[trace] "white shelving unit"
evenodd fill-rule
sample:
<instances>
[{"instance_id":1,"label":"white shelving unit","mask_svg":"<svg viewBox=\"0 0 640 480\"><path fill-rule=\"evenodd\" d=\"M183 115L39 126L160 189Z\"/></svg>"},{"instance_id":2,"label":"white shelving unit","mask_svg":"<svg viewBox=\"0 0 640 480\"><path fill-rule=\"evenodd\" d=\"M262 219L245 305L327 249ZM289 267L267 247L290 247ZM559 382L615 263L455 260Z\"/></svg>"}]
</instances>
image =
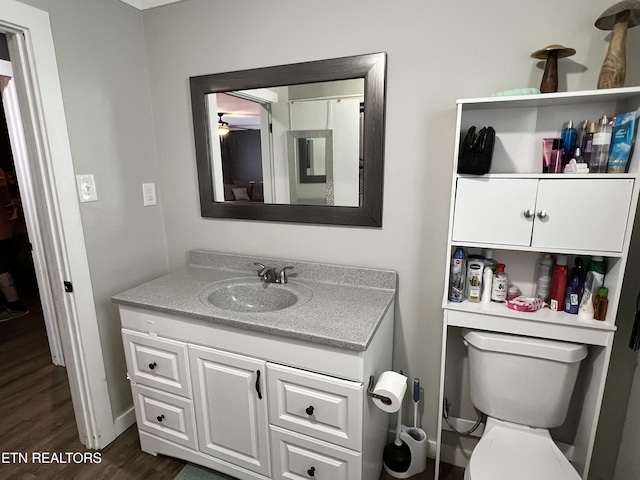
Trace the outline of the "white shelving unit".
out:
<instances>
[{"instance_id":1,"label":"white shelving unit","mask_svg":"<svg viewBox=\"0 0 640 480\"><path fill-rule=\"evenodd\" d=\"M463 463L461 458L454 455L455 446L443 440L443 402L447 397L460 425L472 424L476 415L468 397L468 375L466 369L466 350L461 342L460 329L467 328L492 331L581 343L588 346L589 356L583 361L567 419L563 426L550 432L583 479L587 480L615 330L616 319L639 193L640 148L638 144L625 174L542 174L542 138L559 137L563 123L572 119L575 124L586 119L596 121L604 114L610 116L637 110L640 106L640 88L630 88L525 96L470 99L457 101L456 145L454 151L454 173L457 169L460 142L469 127L492 126L497 131L491 173L481 176L453 174L445 280L439 416L436 458L436 478L438 478L440 457L451 463ZM518 312L508 309L505 304L453 303L448 301L449 267L452 254L456 247L464 247L468 254L481 253L482 249L493 249L493 258L505 264L510 282L519 286L525 295L534 296L536 268L541 253L568 254L570 269L576 256L583 257L586 269L590 256L604 256L607 265L605 284L609 289L609 307L605 321L581 321L574 315L545 309L532 313ZM466 449L472 449L477 440L462 439Z\"/></svg>"}]
</instances>

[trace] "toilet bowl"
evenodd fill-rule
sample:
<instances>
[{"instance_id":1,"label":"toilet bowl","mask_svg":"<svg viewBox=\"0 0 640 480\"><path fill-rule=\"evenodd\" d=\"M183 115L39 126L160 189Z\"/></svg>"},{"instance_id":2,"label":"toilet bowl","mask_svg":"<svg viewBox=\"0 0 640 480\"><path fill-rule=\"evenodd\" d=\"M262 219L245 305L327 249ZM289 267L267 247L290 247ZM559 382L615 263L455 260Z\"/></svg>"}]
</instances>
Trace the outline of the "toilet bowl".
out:
<instances>
[{"instance_id":1,"label":"toilet bowl","mask_svg":"<svg viewBox=\"0 0 640 480\"><path fill-rule=\"evenodd\" d=\"M483 435L473 451L465 472L465 480L580 480L580 476L552 439L548 429L561 425L565 420L580 364L588 352L585 346L566 342L491 332L464 330L463 337L469 353L470 397L475 407L488 416Z\"/></svg>"},{"instance_id":2,"label":"toilet bowl","mask_svg":"<svg viewBox=\"0 0 640 480\"><path fill-rule=\"evenodd\" d=\"M473 451L472 455L464 475L464 480L580 480L580 476L555 443L546 429L536 429L494 419L489 417L482 438Z\"/></svg>"}]
</instances>

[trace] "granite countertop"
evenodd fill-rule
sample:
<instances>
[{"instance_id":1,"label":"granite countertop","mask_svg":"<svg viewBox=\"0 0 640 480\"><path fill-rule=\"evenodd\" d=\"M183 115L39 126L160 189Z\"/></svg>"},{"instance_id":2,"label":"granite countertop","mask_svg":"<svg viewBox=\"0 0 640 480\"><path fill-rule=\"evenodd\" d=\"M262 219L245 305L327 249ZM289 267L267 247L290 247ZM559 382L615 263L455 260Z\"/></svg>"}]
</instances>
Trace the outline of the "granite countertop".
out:
<instances>
[{"instance_id":1,"label":"granite countertop","mask_svg":"<svg viewBox=\"0 0 640 480\"><path fill-rule=\"evenodd\" d=\"M330 265L270 258L235 255L203 251L191 251L189 265L185 268L133 288L113 297L112 301L118 305L146 309L238 328L342 348L361 351L366 350L382 319L392 303L396 293L397 275L395 271ZM211 291L213 283L241 278L253 281L257 279L255 261L278 268L290 265L296 267L287 273L291 289L308 287L312 292L311 299L283 310L268 312L237 312L220 309L206 302L206 294Z\"/></svg>"}]
</instances>

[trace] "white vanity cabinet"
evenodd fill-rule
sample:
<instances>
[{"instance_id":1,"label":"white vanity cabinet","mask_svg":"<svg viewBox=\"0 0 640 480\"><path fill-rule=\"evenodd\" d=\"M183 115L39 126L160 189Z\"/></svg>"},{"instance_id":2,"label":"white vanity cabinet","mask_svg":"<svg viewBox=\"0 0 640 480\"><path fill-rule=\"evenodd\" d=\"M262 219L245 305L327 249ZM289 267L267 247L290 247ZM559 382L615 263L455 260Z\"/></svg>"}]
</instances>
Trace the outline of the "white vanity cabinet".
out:
<instances>
[{"instance_id":1,"label":"white vanity cabinet","mask_svg":"<svg viewBox=\"0 0 640 480\"><path fill-rule=\"evenodd\" d=\"M388 435L388 415L377 408L366 392L369 379L391 368L393 307L386 313L367 349L360 351L270 335L189 318L121 305L120 312L128 373L131 383L142 451L152 454L169 455L225 473L239 479L277 479L308 478L334 480L378 480L382 465L382 454Z\"/></svg>"},{"instance_id":2,"label":"white vanity cabinet","mask_svg":"<svg viewBox=\"0 0 640 480\"><path fill-rule=\"evenodd\" d=\"M467 328L554 339L587 345L589 353L581 366L577 384L565 425L551 431L552 436L583 478L587 480L614 334L618 308L638 199L640 152L637 143L627 174L542 174L542 140L559 136L564 123L572 119L576 125L585 118L595 122L603 115L613 116L640 108L640 87L596 91L460 100L457 104L457 117L445 282L439 416L436 458L464 466L482 431L482 427L469 437L457 436L443 420L446 401L450 421L458 431L470 429L478 416L469 398L466 353L461 337L462 330ZM582 256L586 269L590 256L604 256L606 264L605 286L609 288L609 307L605 321L581 321L577 316L545 309L531 313L511 311L504 304L456 303L448 301L449 270L452 252L462 246L468 254L481 254L483 249L491 249L495 260L505 264L509 279L529 297L535 294L536 265L543 253L568 255L570 271L576 256ZM491 125L497 132L491 171L482 176L456 174L460 142L471 126L478 128Z\"/></svg>"}]
</instances>

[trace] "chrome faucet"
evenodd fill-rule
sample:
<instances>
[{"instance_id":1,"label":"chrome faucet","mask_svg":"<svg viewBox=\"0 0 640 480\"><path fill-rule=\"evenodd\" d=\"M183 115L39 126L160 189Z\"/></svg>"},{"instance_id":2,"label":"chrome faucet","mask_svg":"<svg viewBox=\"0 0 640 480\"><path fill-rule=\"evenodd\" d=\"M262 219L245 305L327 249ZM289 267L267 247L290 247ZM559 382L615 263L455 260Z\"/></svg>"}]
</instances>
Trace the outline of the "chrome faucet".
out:
<instances>
[{"instance_id":1,"label":"chrome faucet","mask_svg":"<svg viewBox=\"0 0 640 480\"><path fill-rule=\"evenodd\" d=\"M287 279L286 270L295 268L292 266L288 266L284 267L278 271L273 267L268 267L260 263L256 262L253 264L259 268L257 274L261 279L265 283L274 283L287 284Z\"/></svg>"}]
</instances>

